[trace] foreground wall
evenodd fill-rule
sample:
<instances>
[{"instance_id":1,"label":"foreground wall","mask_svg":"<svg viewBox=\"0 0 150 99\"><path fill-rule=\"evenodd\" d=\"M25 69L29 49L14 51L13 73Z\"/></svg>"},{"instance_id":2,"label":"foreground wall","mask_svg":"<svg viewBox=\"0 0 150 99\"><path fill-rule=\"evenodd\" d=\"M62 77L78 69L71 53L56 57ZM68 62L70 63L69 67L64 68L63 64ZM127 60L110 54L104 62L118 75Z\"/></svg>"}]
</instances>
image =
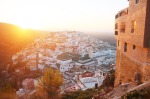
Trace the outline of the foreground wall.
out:
<instances>
[{"instance_id":1,"label":"foreground wall","mask_svg":"<svg viewBox=\"0 0 150 99\"><path fill-rule=\"evenodd\" d=\"M143 63L135 60L131 58L127 55L123 53L121 53L118 49L117 51L116 64L117 68L116 66L115 82L115 86L117 86L122 83L134 82L135 80L134 81L136 73L139 73L141 76L141 82L145 82L149 80L150 80L150 64L146 63Z\"/></svg>"}]
</instances>

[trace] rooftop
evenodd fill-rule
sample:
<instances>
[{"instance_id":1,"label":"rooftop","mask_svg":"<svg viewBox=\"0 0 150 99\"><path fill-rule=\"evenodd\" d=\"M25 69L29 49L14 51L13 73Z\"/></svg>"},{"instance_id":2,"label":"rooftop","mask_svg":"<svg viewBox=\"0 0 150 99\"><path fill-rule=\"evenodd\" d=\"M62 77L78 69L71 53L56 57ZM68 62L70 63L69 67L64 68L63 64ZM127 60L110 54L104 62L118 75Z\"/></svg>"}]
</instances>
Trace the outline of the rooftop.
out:
<instances>
[{"instance_id":1,"label":"rooftop","mask_svg":"<svg viewBox=\"0 0 150 99\"><path fill-rule=\"evenodd\" d=\"M118 12L116 16L115 15L115 19L119 18L120 17L128 14L128 8L126 8Z\"/></svg>"}]
</instances>

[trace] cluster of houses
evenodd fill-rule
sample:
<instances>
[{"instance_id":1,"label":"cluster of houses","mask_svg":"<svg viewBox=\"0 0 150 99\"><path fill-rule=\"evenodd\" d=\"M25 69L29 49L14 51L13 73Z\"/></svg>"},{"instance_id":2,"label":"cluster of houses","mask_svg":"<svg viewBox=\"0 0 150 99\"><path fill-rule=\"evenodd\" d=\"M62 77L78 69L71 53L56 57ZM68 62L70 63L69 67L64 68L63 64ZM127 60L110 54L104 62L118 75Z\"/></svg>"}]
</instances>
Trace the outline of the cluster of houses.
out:
<instances>
[{"instance_id":1,"label":"cluster of houses","mask_svg":"<svg viewBox=\"0 0 150 99\"><path fill-rule=\"evenodd\" d=\"M79 89L85 90L89 88L93 88L96 85L100 86L105 78L108 72L108 70L110 70L114 69L115 59L116 55L115 48L107 43L97 39L91 37L83 33L78 32L74 31L71 32L67 31L63 31L65 32L60 32L50 33L47 37L39 39L37 39L34 43L29 45L23 49L19 52L12 56L12 60L14 65L18 63L19 62L25 62L26 64L26 68L29 68L31 71L40 70L42 73L44 68L49 68L50 66L55 69L59 70L63 75L64 79L64 83L62 88L62 92L70 92L75 91Z\"/></svg>"},{"instance_id":2,"label":"cluster of houses","mask_svg":"<svg viewBox=\"0 0 150 99\"><path fill-rule=\"evenodd\" d=\"M78 67L74 67L69 70L70 71L65 71L63 74L63 79L64 77L63 84L60 88L60 92L61 94L73 92L79 90L79 89L84 90L97 87L101 85L102 84L104 79L105 79L108 74L109 76L110 71L116 69L113 67L116 67L112 65L110 66L109 67L109 68L102 67L92 72L93 71L88 71L85 66ZM36 96L36 88L38 85L38 81L40 77L39 78L35 78L35 79L32 78L23 80L22 84L22 88L19 89L16 93L19 99L25 99L32 98L35 94Z\"/></svg>"},{"instance_id":3,"label":"cluster of houses","mask_svg":"<svg viewBox=\"0 0 150 99\"><path fill-rule=\"evenodd\" d=\"M72 92L78 90L78 89L85 90L90 88L94 88L97 85L98 86L102 85L103 81L106 77L106 76L110 74L110 71L115 69L115 67L114 69L115 65L112 65L106 68L105 67L90 69L86 66L82 65L81 67L76 66L69 70L70 71L65 71L63 74L64 79L64 83L63 90L61 90L65 93L68 92Z\"/></svg>"},{"instance_id":4,"label":"cluster of houses","mask_svg":"<svg viewBox=\"0 0 150 99\"><path fill-rule=\"evenodd\" d=\"M36 91L35 89L34 80L32 79L25 79L22 83L22 88L17 91L16 93L18 97L18 99L31 99L32 96L35 95Z\"/></svg>"}]
</instances>

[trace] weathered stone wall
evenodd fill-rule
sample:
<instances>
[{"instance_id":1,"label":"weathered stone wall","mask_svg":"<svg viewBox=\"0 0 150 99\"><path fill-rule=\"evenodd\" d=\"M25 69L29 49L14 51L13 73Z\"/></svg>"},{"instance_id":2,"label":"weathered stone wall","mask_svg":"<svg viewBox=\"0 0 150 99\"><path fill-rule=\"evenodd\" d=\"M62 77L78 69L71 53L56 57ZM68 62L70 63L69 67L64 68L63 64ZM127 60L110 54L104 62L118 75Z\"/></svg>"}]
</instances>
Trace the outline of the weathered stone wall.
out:
<instances>
[{"instance_id":1,"label":"weathered stone wall","mask_svg":"<svg viewBox=\"0 0 150 99\"><path fill-rule=\"evenodd\" d=\"M148 81L150 81L150 64L145 65L147 66L143 66L143 76L142 80L143 82Z\"/></svg>"},{"instance_id":2,"label":"weathered stone wall","mask_svg":"<svg viewBox=\"0 0 150 99\"><path fill-rule=\"evenodd\" d=\"M116 75L115 86L119 85L119 83L123 83L132 82L134 81L134 76L137 71L138 73L142 74L142 65L137 63L129 58L130 57L126 57L128 56L122 53L118 50L117 53L118 54L121 54L116 56L118 57L115 57L118 59L115 61L119 62L117 64Z\"/></svg>"},{"instance_id":3,"label":"weathered stone wall","mask_svg":"<svg viewBox=\"0 0 150 99\"><path fill-rule=\"evenodd\" d=\"M150 64L143 62L145 63L142 63L138 61L132 59L125 54L120 52L121 51L117 50L116 63L116 71L115 78L116 76L115 82L115 86L119 85L121 83L134 82L135 73L140 73L141 77L141 81L144 82L150 80Z\"/></svg>"},{"instance_id":4,"label":"weathered stone wall","mask_svg":"<svg viewBox=\"0 0 150 99\"><path fill-rule=\"evenodd\" d=\"M127 15L121 16L116 19L116 23L118 24L118 29L114 30L117 31L118 31L118 35L114 35L117 40L117 46L116 65L116 71L115 78L116 76L115 85L116 86L121 83L133 82L135 77L135 74L138 73L141 75L141 81L144 82L150 80L150 27L149 29L150 23L150 0L140 0L140 3L136 4L135 5L135 0L130 0L129 2L128 13ZM134 19L136 22L136 28L134 33L131 33L131 23ZM121 25L119 25L123 22L127 23L126 24L125 32L122 32L120 31ZM127 43L127 50L125 53L124 49L125 47L125 43ZM135 46L135 48L132 47ZM118 43L119 40L119 45Z\"/></svg>"},{"instance_id":5,"label":"weathered stone wall","mask_svg":"<svg viewBox=\"0 0 150 99\"><path fill-rule=\"evenodd\" d=\"M116 57L116 64L115 77L115 86L119 85L120 81L120 71L121 73L120 64L120 52L121 51L117 50Z\"/></svg>"},{"instance_id":6,"label":"weathered stone wall","mask_svg":"<svg viewBox=\"0 0 150 99\"><path fill-rule=\"evenodd\" d=\"M139 46L136 46L136 44L134 49L133 47L134 45L129 43L127 43L127 50L128 51L124 52L124 48L125 42L124 41L118 40L117 41L117 50L121 51L120 52L125 54L129 57L134 60L139 61L139 63L142 62L140 63L147 62L148 62L148 59L150 59L150 51L148 48L144 48ZM119 47L118 45L118 41L119 41Z\"/></svg>"},{"instance_id":7,"label":"weathered stone wall","mask_svg":"<svg viewBox=\"0 0 150 99\"><path fill-rule=\"evenodd\" d=\"M131 0L129 1L130 3L128 9L128 14L124 16L118 17L115 21L117 24L118 22L118 35L115 36L116 39L121 40L125 42L133 44L139 46L144 47L144 39L145 41L144 37L145 35L143 34L147 34L145 32L145 28L146 14L147 4L147 0L140 0L140 3L139 4L135 4L135 0ZM137 24L136 27L135 32L133 33L131 33L132 21L135 20ZM121 23L121 22L125 22L126 26L125 31L124 33L120 31Z\"/></svg>"}]
</instances>

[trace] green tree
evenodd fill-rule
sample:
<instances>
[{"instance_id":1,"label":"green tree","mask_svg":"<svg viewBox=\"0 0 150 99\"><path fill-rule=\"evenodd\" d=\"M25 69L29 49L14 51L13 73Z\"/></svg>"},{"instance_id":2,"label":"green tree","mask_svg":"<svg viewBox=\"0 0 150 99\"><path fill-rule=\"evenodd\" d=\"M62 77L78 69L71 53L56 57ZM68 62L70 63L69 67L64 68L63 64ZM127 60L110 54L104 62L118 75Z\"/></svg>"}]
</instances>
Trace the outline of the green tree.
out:
<instances>
[{"instance_id":1,"label":"green tree","mask_svg":"<svg viewBox=\"0 0 150 99\"><path fill-rule=\"evenodd\" d=\"M38 81L37 92L38 96L42 96L43 97L44 95L44 99L46 98L50 99L59 98L57 97L58 95L59 89L63 82L63 80L62 76L58 70L55 70L51 68L47 69L44 69L44 73L40 80Z\"/></svg>"}]
</instances>

